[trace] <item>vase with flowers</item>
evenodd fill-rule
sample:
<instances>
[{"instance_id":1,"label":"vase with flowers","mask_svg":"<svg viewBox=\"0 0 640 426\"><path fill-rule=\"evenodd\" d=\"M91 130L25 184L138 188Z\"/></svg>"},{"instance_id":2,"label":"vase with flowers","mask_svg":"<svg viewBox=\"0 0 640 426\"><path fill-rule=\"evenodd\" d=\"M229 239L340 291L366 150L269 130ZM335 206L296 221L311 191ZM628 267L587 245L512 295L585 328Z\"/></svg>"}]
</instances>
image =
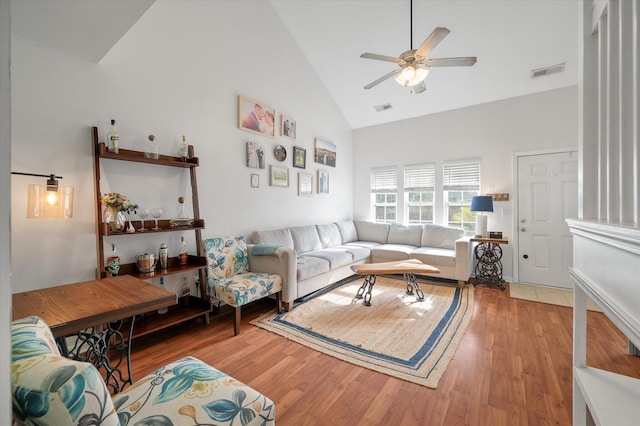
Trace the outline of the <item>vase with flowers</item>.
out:
<instances>
[{"instance_id":1,"label":"vase with flowers","mask_svg":"<svg viewBox=\"0 0 640 426\"><path fill-rule=\"evenodd\" d=\"M120 231L124 231L126 219L125 218L125 213L129 213L135 211L138 207L138 205L133 203L125 196L119 193L112 192L105 195L101 198L101 203L105 208L103 215L103 222L108 223L111 230L116 232Z\"/></svg>"}]
</instances>

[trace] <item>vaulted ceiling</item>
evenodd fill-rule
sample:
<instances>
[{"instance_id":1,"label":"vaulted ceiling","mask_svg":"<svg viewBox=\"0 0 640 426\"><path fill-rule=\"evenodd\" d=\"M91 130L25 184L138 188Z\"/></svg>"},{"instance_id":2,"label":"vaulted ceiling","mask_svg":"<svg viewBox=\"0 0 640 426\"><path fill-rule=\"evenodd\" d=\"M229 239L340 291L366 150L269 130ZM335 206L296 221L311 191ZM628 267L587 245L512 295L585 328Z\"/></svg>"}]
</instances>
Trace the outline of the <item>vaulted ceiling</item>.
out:
<instances>
[{"instance_id":1,"label":"vaulted ceiling","mask_svg":"<svg viewBox=\"0 0 640 426\"><path fill-rule=\"evenodd\" d=\"M272 5L350 124L355 129L573 85L577 84L578 37L578 0L414 0L410 15L410 0L271 0ZM12 5L12 31L16 34L97 63L152 4L154 0L13 0ZM432 52L429 57L477 56L478 62L472 67L432 68L425 82L427 91L414 95L391 78L368 91L362 87L397 67L394 63L359 58L362 53L369 52L396 57L412 47L416 49L435 27L445 27L452 31ZM531 78L532 70L554 65L565 63L564 72ZM377 113L374 106L390 104L391 108ZM413 30L411 47L410 22Z\"/></svg>"}]
</instances>

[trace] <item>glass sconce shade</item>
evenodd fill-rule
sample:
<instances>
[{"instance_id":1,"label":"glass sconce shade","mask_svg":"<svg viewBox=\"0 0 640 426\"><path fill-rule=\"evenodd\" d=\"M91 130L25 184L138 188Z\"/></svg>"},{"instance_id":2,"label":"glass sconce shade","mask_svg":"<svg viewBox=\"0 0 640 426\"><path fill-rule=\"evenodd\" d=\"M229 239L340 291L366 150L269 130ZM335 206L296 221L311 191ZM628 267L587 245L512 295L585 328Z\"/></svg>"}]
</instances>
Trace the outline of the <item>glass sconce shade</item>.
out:
<instances>
[{"instance_id":1,"label":"glass sconce shade","mask_svg":"<svg viewBox=\"0 0 640 426\"><path fill-rule=\"evenodd\" d=\"M50 219L72 218L73 214L74 187L55 185L57 186L29 184L28 189L27 214L27 218Z\"/></svg>"}]
</instances>

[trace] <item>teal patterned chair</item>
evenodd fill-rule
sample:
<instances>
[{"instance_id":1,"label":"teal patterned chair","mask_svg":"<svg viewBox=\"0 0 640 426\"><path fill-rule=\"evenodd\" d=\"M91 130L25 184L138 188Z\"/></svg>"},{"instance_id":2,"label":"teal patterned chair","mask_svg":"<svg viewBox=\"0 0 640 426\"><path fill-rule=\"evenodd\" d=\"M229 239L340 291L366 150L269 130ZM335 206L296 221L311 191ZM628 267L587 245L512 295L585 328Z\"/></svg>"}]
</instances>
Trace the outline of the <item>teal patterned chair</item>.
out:
<instances>
[{"instance_id":1,"label":"teal patterned chair","mask_svg":"<svg viewBox=\"0 0 640 426\"><path fill-rule=\"evenodd\" d=\"M61 357L48 326L39 317L28 317L12 322L12 349L11 374L14 421L16 425L47 425L56 426L79 425L155 425L159 426L212 424L221 425L275 425L275 405L270 399L249 387L193 357L185 357L159 369L139 380L125 391L111 397L101 376L93 365Z\"/></svg>"},{"instance_id":2,"label":"teal patterned chair","mask_svg":"<svg viewBox=\"0 0 640 426\"><path fill-rule=\"evenodd\" d=\"M270 295L275 294L277 303L277 310L281 313L281 301L282 279L279 275L266 272L250 272L246 242L243 237L232 237L222 238L207 239L203 242L207 260L207 291L213 303L218 305L222 302L234 308L234 334L238 335L240 331L241 306Z\"/></svg>"}]
</instances>

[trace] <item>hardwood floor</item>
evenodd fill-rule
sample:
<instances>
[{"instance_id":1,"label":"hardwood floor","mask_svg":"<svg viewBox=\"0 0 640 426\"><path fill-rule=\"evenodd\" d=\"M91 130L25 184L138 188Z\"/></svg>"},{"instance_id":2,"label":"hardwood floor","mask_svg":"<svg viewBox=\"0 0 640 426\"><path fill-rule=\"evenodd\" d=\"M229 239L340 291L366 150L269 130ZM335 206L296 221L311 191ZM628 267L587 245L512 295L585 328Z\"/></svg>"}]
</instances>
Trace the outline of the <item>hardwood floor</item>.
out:
<instances>
[{"instance_id":1,"label":"hardwood floor","mask_svg":"<svg viewBox=\"0 0 640 426\"><path fill-rule=\"evenodd\" d=\"M243 322L240 335L234 338L231 311L223 308L220 314L211 316L211 325L205 327L200 319L134 341L132 357L133 375L136 379L179 357L192 355L263 393L276 403L276 424L284 425L570 425L572 416L572 308L510 298L507 292L478 285L475 289L475 306L473 318L455 355L436 389L431 389L359 367L318 352L251 325L248 321L276 306L273 300L259 301L243 308ZM640 358L627 355L627 341L601 312L588 312L588 365L640 378Z\"/></svg>"}]
</instances>

